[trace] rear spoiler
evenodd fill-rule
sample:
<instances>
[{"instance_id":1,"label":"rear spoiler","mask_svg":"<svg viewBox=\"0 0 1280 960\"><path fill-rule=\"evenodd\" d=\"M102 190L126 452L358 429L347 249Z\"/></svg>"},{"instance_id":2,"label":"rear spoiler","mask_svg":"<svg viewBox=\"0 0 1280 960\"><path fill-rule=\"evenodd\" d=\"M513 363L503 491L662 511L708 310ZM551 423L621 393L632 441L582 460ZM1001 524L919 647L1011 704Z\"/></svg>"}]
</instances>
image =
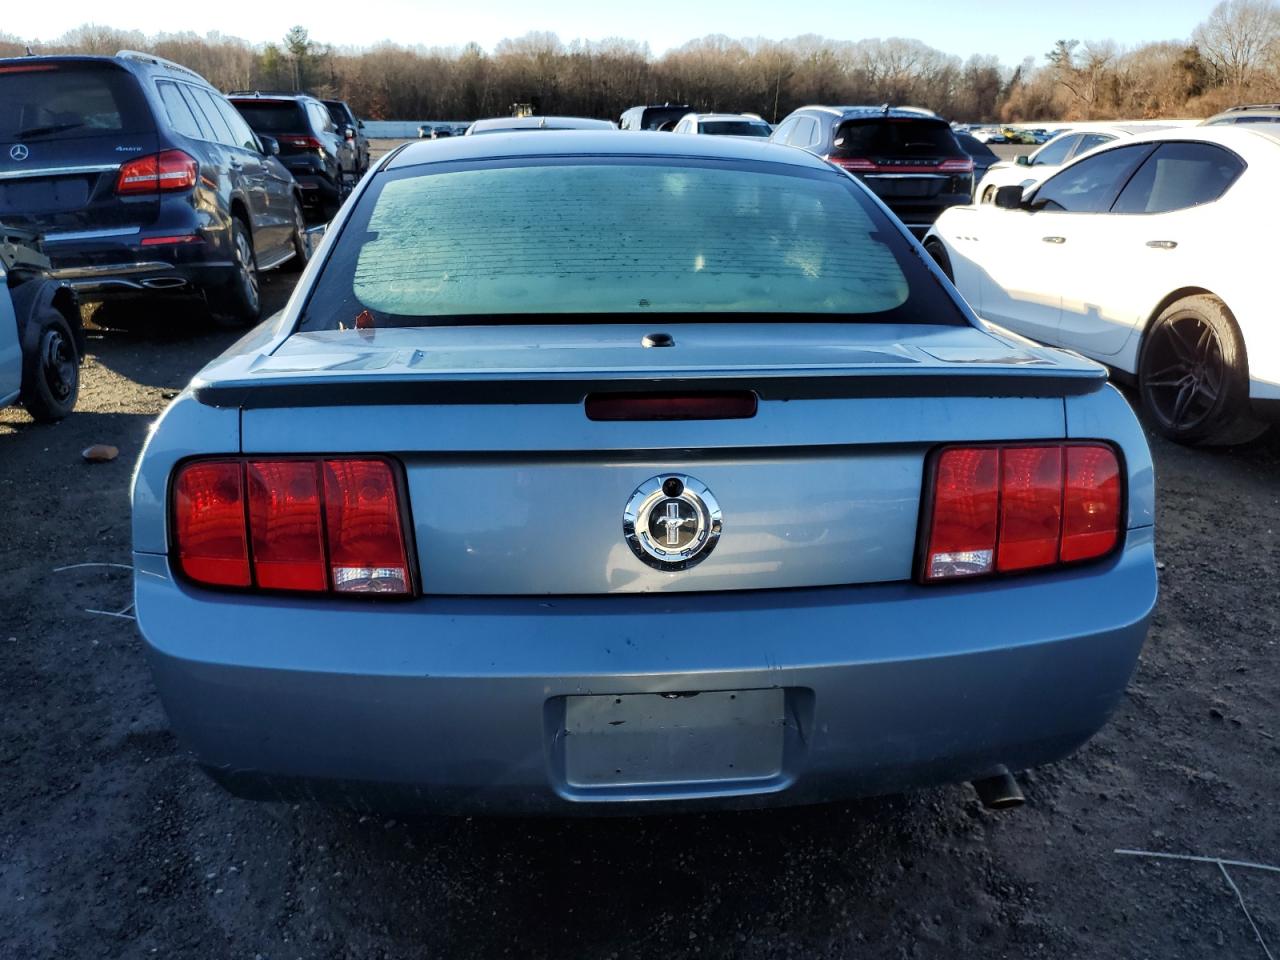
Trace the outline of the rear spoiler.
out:
<instances>
[{"instance_id":1,"label":"rear spoiler","mask_svg":"<svg viewBox=\"0 0 1280 960\"><path fill-rule=\"evenodd\" d=\"M911 370L897 369L891 373L851 371L783 374L674 376L522 377L498 374L461 377L388 377L350 376L238 380L198 384L193 391L197 400L206 406L247 409L348 406L498 404L581 404L589 394L653 392L750 391L763 401L919 397L1060 397L1084 395L1100 390L1108 380L1105 367L1069 369L1050 365L999 370L981 366L961 371Z\"/></svg>"}]
</instances>

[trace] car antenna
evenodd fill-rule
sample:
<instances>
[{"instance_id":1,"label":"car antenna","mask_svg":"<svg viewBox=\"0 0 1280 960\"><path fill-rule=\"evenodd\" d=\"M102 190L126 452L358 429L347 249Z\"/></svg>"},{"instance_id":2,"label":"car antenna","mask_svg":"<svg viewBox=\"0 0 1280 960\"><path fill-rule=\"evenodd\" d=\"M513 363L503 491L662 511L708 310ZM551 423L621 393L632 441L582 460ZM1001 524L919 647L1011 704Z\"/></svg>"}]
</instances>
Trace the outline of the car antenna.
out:
<instances>
[{"instance_id":1,"label":"car antenna","mask_svg":"<svg viewBox=\"0 0 1280 960\"><path fill-rule=\"evenodd\" d=\"M890 104L886 102L881 106L882 114L887 117L890 111Z\"/></svg>"},{"instance_id":2,"label":"car antenna","mask_svg":"<svg viewBox=\"0 0 1280 960\"><path fill-rule=\"evenodd\" d=\"M25 48L25 55L30 57L35 55L32 50L31 46L28 44Z\"/></svg>"}]
</instances>

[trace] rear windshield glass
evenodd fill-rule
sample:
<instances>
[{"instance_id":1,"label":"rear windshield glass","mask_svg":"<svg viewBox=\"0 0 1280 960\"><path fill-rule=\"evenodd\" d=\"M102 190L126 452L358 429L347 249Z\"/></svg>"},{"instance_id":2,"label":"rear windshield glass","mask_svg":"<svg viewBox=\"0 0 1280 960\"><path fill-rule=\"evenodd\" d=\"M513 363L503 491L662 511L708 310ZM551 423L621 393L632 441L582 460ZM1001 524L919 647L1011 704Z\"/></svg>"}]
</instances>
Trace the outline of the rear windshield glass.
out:
<instances>
[{"instance_id":1,"label":"rear windshield glass","mask_svg":"<svg viewBox=\"0 0 1280 960\"><path fill-rule=\"evenodd\" d=\"M540 321L571 315L571 322L625 320L661 314L702 320L764 314L891 322L964 323L963 317L900 234L854 181L838 173L769 164L675 163L668 159L575 160L560 159L420 166L378 177L361 199L324 268L301 321L301 330Z\"/></svg>"},{"instance_id":2,"label":"rear windshield glass","mask_svg":"<svg viewBox=\"0 0 1280 960\"><path fill-rule=\"evenodd\" d=\"M307 130L308 126L298 103L277 101L273 102L233 101L233 104L254 131L270 135L279 132L294 132Z\"/></svg>"},{"instance_id":3,"label":"rear windshield glass","mask_svg":"<svg viewBox=\"0 0 1280 960\"><path fill-rule=\"evenodd\" d=\"M154 122L134 77L126 71L109 64L61 64L39 63L25 64L9 61L0 70L0 141L66 139L96 135L155 132Z\"/></svg>"},{"instance_id":4,"label":"rear windshield glass","mask_svg":"<svg viewBox=\"0 0 1280 960\"><path fill-rule=\"evenodd\" d=\"M772 132L770 127L764 122L748 121L738 121L705 121L699 123L699 132L705 134L735 136L749 136L768 137Z\"/></svg>"},{"instance_id":5,"label":"rear windshield glass","mask_svg":"<svg viewBox=\"0 0 1280 960\"><path fill-rule=\"evenodd\" d=\"M840 125L833 142L836 155L846 157L965 157L947 123L941 121L876 117L847 121Z\"/></svg>"},{"instance_id":6,"label":"rear windshield glass","mask_svg":"<svg viewBox=\"0 0 1280 960\"><path fill-rule=\"evenodd\" d=\"M689 111L687 107L658 108L646 108L642 115L642 129L647 130L656 130L664 124L674 120L678 121Z\"/></svg>"}]
</instances>

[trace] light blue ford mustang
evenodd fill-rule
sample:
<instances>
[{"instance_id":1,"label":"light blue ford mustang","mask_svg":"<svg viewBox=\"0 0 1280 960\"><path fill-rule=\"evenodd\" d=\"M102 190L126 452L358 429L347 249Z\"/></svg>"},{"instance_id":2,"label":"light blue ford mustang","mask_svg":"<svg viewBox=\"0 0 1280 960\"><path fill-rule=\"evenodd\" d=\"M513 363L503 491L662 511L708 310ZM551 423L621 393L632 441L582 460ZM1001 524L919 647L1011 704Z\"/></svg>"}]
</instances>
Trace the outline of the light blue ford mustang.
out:
<instances>
[{"instance_id":1,"label":"light blue ford mustang","mask_svg":"<svg viewBox=\"0 0 1280 960\"><path fill-rule=\"evenodd\" d=\"M762 143L628 133L538 132L409 145L383 160L344 207L284 311L204 369L160 419L138 466L133 490L137 614L173 729L211 775L236 794L263 798L330 797L365 806L463 812L632 812L813 802L971 779L992 804L1017 799L1010 772L1066 757L1103 725L1133 671L1156 596L1152 465L1141 428L1098 365L982 326L889 212L855 179L800 150Z\"/></svg>"}]
</instances>

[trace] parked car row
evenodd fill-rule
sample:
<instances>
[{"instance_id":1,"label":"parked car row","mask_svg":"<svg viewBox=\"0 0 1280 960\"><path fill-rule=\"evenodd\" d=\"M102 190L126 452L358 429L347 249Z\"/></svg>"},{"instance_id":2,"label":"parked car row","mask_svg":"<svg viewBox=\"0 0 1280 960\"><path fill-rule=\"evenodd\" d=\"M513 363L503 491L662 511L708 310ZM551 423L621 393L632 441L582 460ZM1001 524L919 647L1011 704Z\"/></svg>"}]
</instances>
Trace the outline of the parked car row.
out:
<instances>
[{"instance_id":1,"label":"parked car row","mask_svg":"<svg viewBox=\"0 0 1280 960\"><path fill-rule=\"evenodd\" d=\"M246 326L260 317L259 274L275 268L299 269L310 252L309 226L330 218L369 163L368 141L360 134L360 124L343 101L322 102L305 94L220 93L200 75L180 65L146 53L122 51L115 56L42 56L0 60L0 223L37 234L50 263L48 278L68 284L82 300L102 302L107 313L120 313L119 305L139 300L202 301L222 321Z\"/></svg>"}]
</instances>

